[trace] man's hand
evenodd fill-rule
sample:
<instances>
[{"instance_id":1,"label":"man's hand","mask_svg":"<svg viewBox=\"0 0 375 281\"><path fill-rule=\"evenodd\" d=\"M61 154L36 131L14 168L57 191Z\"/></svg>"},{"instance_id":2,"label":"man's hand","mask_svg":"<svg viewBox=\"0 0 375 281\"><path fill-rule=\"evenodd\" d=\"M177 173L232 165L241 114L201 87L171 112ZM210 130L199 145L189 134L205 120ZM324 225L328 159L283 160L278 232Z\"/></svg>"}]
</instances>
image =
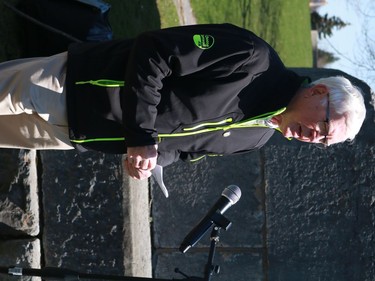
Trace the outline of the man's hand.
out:
<instances>
[{"instance_id":1,"label":"man's hand","mask_svg":"<svg viewBox=\"0 0 375 281\"><path fill-rule=\"evenodd\" d=\"M128 173L130 177L141 180L141 179L145 179L151 176L151 170L154 169L157 161L157 151L158 145L151 145L147 146L127 147L127 156L124 163L125 168Z\"/></svg>"}]
</instances>

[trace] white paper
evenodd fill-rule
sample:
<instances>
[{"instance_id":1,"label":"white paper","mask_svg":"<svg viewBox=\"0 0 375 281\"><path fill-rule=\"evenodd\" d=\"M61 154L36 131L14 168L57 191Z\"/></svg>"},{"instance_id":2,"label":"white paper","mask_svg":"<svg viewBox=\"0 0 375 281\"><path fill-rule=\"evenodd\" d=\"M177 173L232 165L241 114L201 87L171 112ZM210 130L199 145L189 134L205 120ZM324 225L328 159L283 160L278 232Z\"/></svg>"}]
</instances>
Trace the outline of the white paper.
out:
<instances>
[{"instance_id":1,"label":"white paper","mask_svg":"<svg viewBox=\"0 0 375 281\"><path fill-rule=\"evenodd\" d=\"M166 198L170 197L167 189L164 183L163 178L163 167L159 165L156 165L154 169L151 171L153 176L160 187L162 191Z\"/></svg>"}]
</instances>

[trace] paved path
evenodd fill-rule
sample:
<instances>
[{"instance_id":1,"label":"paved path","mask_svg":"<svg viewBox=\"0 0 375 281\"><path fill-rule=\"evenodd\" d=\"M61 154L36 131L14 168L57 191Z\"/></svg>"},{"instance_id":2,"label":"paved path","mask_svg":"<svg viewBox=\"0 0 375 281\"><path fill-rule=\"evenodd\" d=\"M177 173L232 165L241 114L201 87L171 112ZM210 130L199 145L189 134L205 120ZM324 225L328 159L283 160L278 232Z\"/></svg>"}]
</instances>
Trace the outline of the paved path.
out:
<instances>
[{"instance_id":1,"label":"paved path","mask_svg":"<svg viewBox=\"0 0 375 281\"><path fill-rule=\"evenodd\" d=\"M189 0L174 0L174 2L176 6L180 22L180 25L187 25L196 24L197 22L192 10L192 8Z\"/></svg>"}]
</instances>

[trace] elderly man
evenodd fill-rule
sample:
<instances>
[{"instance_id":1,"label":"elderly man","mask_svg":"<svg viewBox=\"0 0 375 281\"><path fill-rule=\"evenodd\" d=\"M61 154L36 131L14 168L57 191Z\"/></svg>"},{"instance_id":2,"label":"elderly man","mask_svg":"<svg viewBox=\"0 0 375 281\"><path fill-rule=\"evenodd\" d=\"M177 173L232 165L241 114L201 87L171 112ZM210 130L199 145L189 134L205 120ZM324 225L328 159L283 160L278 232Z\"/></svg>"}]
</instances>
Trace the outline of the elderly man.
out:
<instances>
[{"instance_id":1,"label":"elderly man","mask_svg":"<svg viewBox=\"0 0 375 281\"><path fill-rule=\"evenodd\" d=\"M63 149L94 150L109 153L128 153L124 164L130 176L141 179L149 177L156 164L166 166L178 160L196 161L207 155L224 155L244 153L262 147L277 129L286 137L327 146L355 138L365 118L365 108L363 98L359 90L343 77L330 77L313 82L286 69L275 51L264 41L251 32L229 24L218 25L199 25L179 27L147 32L131 40L118 40L101 43L82 43L72 45L67 52L50 57L10 61L0 65L0 125L2 132L0 139L0 147L43 149Z\"/></svg>"}]
</instances>

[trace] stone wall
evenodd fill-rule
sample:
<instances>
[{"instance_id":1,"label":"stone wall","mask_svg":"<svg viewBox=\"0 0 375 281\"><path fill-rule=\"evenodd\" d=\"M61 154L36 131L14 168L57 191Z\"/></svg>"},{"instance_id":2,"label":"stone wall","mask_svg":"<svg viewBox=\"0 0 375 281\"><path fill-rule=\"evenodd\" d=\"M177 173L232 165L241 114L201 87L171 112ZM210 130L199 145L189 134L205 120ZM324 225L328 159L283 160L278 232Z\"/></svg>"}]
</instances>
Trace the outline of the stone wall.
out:
<instances>
[{"instance_id":1,"label":"stone wall","mask_svg":"<svg viewBox=\"0 0 375 281\"><path fill-rule=\"evenodd\" d=\"M81 273L115 275L142 275L147 277L151 275L151 266L149 232L149 198L147 181L133 181L123 174L122 155L108 155L92 152L78 154L74 151L46 151L40 152L20 150L0 150L2 160L0 172L0 267L19 266L26 268L38 268L51 267L68 269ZM0 274L0 280L15 280L14 277ZM23 277L22 280L40 281L39 277ZM141 246L132 242L138 239L142 241ZM140 203L144 207L141 213L137 207Z\"/></svg>"},{"instance_id":2,"label":"stone wall","mask_svg":"<svg viewBox=\"0 0 375 281\"><path fill-rule=\"evenodd\" d=\"M40 228L39 198L37 176L36 151L0 149L0 155L1 159L0 166L0 266L8 266L16 264L31 267L40 267L41 255L41 244L39 236ZM1 281L14 280L14 277L0 275ZM24 278L24 280L31 280L36 281L40 278Z\"/></svg>"}]
</instances>

